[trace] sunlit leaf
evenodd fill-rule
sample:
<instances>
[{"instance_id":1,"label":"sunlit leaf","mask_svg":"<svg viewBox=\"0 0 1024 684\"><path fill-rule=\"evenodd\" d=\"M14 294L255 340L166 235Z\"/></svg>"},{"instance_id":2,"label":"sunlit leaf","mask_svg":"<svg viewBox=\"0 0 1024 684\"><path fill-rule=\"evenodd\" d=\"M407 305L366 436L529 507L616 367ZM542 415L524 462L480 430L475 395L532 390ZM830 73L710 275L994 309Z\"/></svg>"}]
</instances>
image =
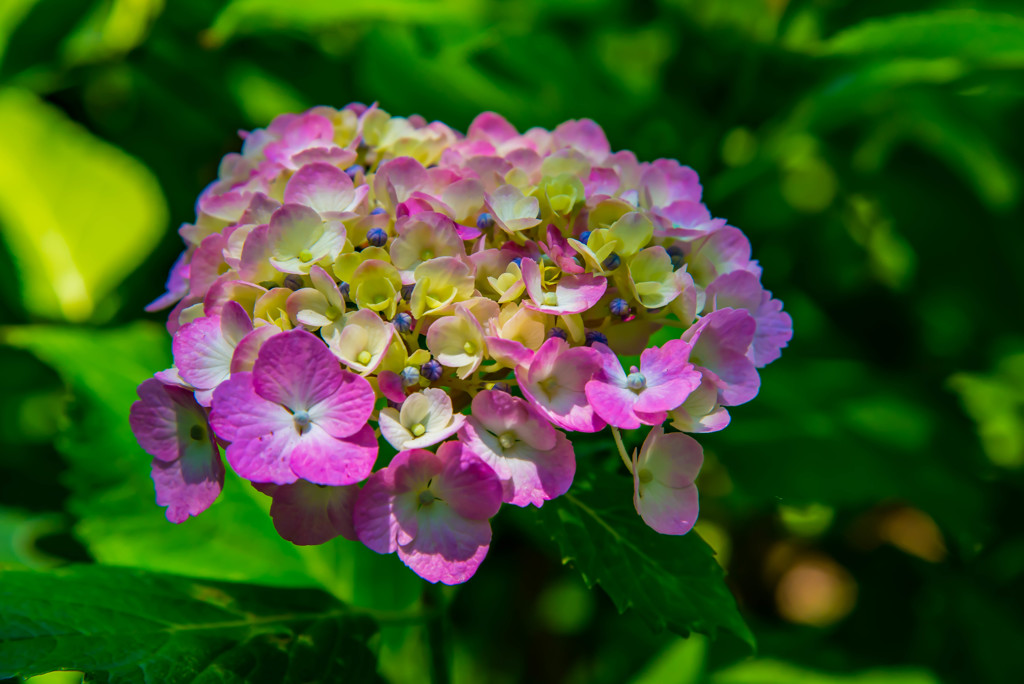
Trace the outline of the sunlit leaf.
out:
<instances>
[{"instance_id":1,"label":"sunlit leaf","mask_svg":"<svg viewBox=\"0 0 1024 684\"><path fill-rule=\"evenodd\" d=\"M43 673L63 668L105 674L110 682L160 682L164 684L208 682L294 683L316 681L377 682L375 657L366 644L377 628L370 618L357 614L323 592L197 581L176 576L97 566L78 566L43 574L9 569L0 573L0 677Z\"/></svg>"},{"instance_id":2,"label":"sunlit leaf","mask_svg":"<svg viewBox=\"0 0 1024 684\"><path fill-rule=\"evenodd\" d=\"M70 121L64 114L26 91L0 89L0 130L18 132L5 137L0 149L0 231L12 254L21 285L26 309L39 316L79 321L88 319L110 291L148 255L163 233L167 219L166 203L156 180L144 165Z\"/></svg>"}]
</instances>

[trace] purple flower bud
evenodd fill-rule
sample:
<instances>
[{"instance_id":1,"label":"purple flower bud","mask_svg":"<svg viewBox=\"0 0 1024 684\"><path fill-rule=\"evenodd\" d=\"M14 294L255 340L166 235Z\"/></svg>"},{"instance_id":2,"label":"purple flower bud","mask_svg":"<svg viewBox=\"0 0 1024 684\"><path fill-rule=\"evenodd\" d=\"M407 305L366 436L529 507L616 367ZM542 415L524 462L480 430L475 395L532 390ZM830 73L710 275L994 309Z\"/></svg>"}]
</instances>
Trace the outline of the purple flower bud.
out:
<instances>
[{"instance_id":1,"label":"purple flower bud","mask_svg":"<svg viewBox=\"0 0 1024 684\"><path fill-rule=\"evenodd\" d=\"M338 290L344 300L349 300L350 288L349 284L346 282L340 282L338 285Z\"/></svg>"},{"instance_id":2,"label":"purple flower bud","mask_svg":"<svg viewBox=\"0 0 1024 684\"><path fill-rule=\"evenodd\" d=\"M386 214L386 210L385 209L381 207L377 207L371 211L371 215L377 215Z\"/></svg>"},{"instance_id":3,"label":"purple flower bud","mask_svg":"<svg viewBox=\"0 0 1024 684\"><path fill-rule=\"evenodd\" d=\"M418 384L420 379L420 370L414 366L406 366L400 373L403 385L406 387L410 387Z\"/></svg>"},{"instance_id":4,"label":"purple flower bud","mask_svg":"<svg viewBox=\"0 0 1024 684\"><path fill-rule=\"evenodd\" d=\"M607 336L598 331L587 331L585 334L585 342L586 346L591 346L595 343L607 344Z\"/></svg>"},{"instance_id":5,"label":"purple flower bud","mask_svg":"<svg viewBox=\"0 0 1024 684\"><path fill-rule=\"evenodd\" d=\"M392 322L396 329L401 333L408 333L412 331L415 323L415 321L411 314L407 312L400 312L393 318Z\"/></svg>"},{"instance_id":6,"label":"purple flower bud","mask_svg":"<svg viewBox=\"0 0 1024 684\"><path fill-rule=\"evenodd\" d=\"M603 261L602 266L605 270L611 271L617 269L621 263L621 258L617 253L613 252Z\"/></svg>"},{"instance_id":7,"label":"purple flower bud","mask_svg":"<svg viewBox=\"0 0 1024 684\"><path fill-rule=\"evenodd\" d=\"M510 384L503 382L497 382L492 385L491 389L495 391L499 391L503 392L510 393Z\"/></svg>"},{"instance_id":8,"label":"purple flower bud","mask_svg":"<svg viewBox=\"0 0 1024 684\"><path fill-rule=\"evenodd\" d=\"M557 327L553 327L548 333L547 338L558 338L563 340L567 340L567 334L565 330L561 328Z\"/></svg>"},{"instance_id":9,"label":"purple flower bud","mask_svg":"<svg viewBox=\"0 0 1024 684\"><path fill-rule=\"evenodd\" d=\"M401 295L402 299L406 301L410 301L415 285L413 284L407 284L401 286Z\"/></svg>"},{"instance_id":10,"label":"purple flower bud","mask_svg":"<svg viewBox=\"0 0 1024 684\"><path fill-rule=\"evenodd\" d=\"M512 263L516 264L517 266L521 267L522 259L522 257L517 257L512 260Z\"/></svg>"},{"instance_id":11,"label":"purple flower bud","mask_svg":"<svg viewBox=\"0 0 1024 684\"><path fill-rule=\"evenodd\" d=\"M619 298L612 299L609 304L609 308L612 314L621 318L627 316L630 312L630 308L626 300Z\"/></svg>"},{"instance_id":12,"label":"purple flower bud","mask_svg":"<svg viewBox=\"0 0 1024 684\"><path fill-rule=\"evenodd\" d=\"M443 368L437 360L432 359L424 363L420 368L420 375L431 381L435 381L441 378L443 372Z\"/></svg>"},{"instance_id":13,"label":"purple flower bud","mask_svg":"<svg viewBox=\"0 0 1024 684\"><path fill-rule=\"evenodd\" d=\"M388 235L384 229L378 228L373 228L367 232L367 240L371 246L382 247L387 243Z\"/></svg>"},{"instance_id":14,"label":"purple flower bud","mask_svg":"<svg viewBox=\"0 0 1024 684\"><path fill-rule=\"evenodd\" d=\"M301 276L294 274L288 274L283 281L283 286L294 291L303 288L303 281Z\"/></svg>"},{"instance_id":15,"label":"purple flower bud","mask_svg":"<svg viewBox=\"0 0 1024 684\"><path fill-rule=\"evenodd\" d=\"M359 173L363 171L363 167L357 164L349 167L345 169L345 173L354 180Z\"/></svg>"},{"instance_id":16,"label":"purple flower bud","mask_svg":"<svg viewBox=\"0 0 1024 684\"><path fill-rule=\"evenodd\" d=\"M579 236L578 240L586 245L592 232L588 230L582 232Z\"/></svg>"},{"instance_id":17,"label":"purple flower bud","mask_svg":"<svg viewBox=\"0 0 1024 684\"><path fill-rule=\"evenodd\" d=\"M493 216L487 212L482 212L478 218L476 224L478 229L482 230L489 230L494 224Z\"/></svg>"}]
</instances>

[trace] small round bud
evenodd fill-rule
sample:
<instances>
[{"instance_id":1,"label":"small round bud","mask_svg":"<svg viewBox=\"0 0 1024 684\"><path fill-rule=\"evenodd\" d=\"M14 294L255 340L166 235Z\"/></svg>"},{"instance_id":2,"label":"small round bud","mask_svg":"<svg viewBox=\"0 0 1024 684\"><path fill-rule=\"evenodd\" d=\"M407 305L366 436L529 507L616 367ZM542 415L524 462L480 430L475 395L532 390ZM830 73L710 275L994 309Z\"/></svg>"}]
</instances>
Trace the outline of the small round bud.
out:
<instances>
[{"instance_id":1,"label":"small round bud","mask_svg":"<svg viewBox=\"0 0 1024 684\"><path fill-rule=\"evenodd\" d=\"M606 335L598 331L587 331L585 334L585 342L586 346L591 346L595 343L607 344L607 339Z\"/></svg>"},{"instance_id":2,"label":"small round bud","mask_svg":"<svg viewBox=\"0 0 1024 684\"><path fill-rule=\"evenodd\" d=\"M587 230L582 232L579 236L578 240L586 245L591 235L591 231Z\"/></svg>"},{"instance_id":3,"label":"small round bud","mask_svg":"<svg viewBox=\"0 0 1024 684\"><path fill-rule=\"evenodd\" d=\"M349 283L345 282L338 283L338 288L339 292L343 299L348 300L350 293L350 287Z\"/></svg>"},{"instance_id":4,"label":"small round bud","mask_svg":"<svg viewBox=\"0 0 1024 684\"><path fill-rule=\"evenodd\" d=\"M412 331L415 325L415 321L411 314L407 312L401 312L396 315L392 321L396 329L401 333L408 333Z\"/></svg>"},{"instance_id":5,"label":"small round bud","mask_svg":"<svg viewBox=\"0 0 1024 684\"><path fill-rule=\"evenodd\" d=\"M498 440L502 449L511 449L516 443L518 441L515 434L510 431L500 434Z\"/></svg>"},{"instance_id":6,"label":"small round bud","mask_svg":"<svg viewBox=\"0 0 1024 684\"><path fill-rule=\"evenodd\" d=\"M437 360L432 359L420 366L420 374L430 381L436 381L440 379L443 372L443 368Z\"/></svg>"},{"instance_id":7,"label":"small round bud","mask_svg":"<svg viewBox=\"0 0 1024 684\"><path fill-rule=\"evenodd\" d=\"M364 366L370 363L372 359L372 354L368 351L365 350L358 353L356 360L359 364L364 365Z\"/></svg>"},{"instance_id":8,"label":"small round bud","mask_svg":"<svg viewBox=\"0 0 1024 684\"><path fill-rule=\"evenodd\" d=\"M619 317L626 317L630 312L630 308L626 300L619 298L614 298L609 303L609 309L612 314Z\"/></svg>"},{"instance_id":9,"label":"small round bud","mask_svg":"<svg viewBox=\"0 0 1024 684\"><path fill-rule=\"evenodd\" d=\"M401 286L401 295L402 299L406 301L410 301L415 285L413 284L407 284Z\"/></svg>"},{"instance_id":10,"label":"small round bud","mask_svg":"<svg viewBox=\"0 0 1024 684\"><path fill-rule=\"evenodd\" d=\"M563 340L567 340L567 334L565 330L561 328L557 327L553 327L548 333L547 338L558 338Z\"/></svg>"},{"instance_id":11,"label":"small round bud","mask_svg":"<svg viewBox=\"0 0 1024 684\"><path fill-rule=\"evenodd\" d=\"M464 352L469 355L473 355L477 353L477 348L475 344L470 341L466 341L463 346Z\"/></svg>"},{"instance_id":12,"label":"small round bud","mask_svg":"<svg viewBox=\"0 0 1024 684\"><path fill-rule=\"evenodd\" d=\"M303 288L303 280L301 276L294 274L289 274L284 277L283 286L294 291Z\"/></svg>"},{"instance_id":13,"label":"small round bud","mask_svg":"<svg viewBox=\"0 0 1024 684\"><path fill-rule=\"evenodd\" d=\"M376 207L371 211L371 215L377 215L386 214L386 210L384 208L380 207Z\"/></svg>"},{"instance_id":14,"label":"small round bud","mask_svg":"<svg viewBox=\"0 0 1024 684\"><path fill-rule=\"evenodd\" d=\"M674 245L667 248L667 252L670 257L673 269L678 269L685 265L685 256L682 249L679 247Z\"/></svg>"},{"instance_id":15,"label":"small round bud","mask_svg":"<svg viewBox=\"0 0 1024 684\"><path fill-rule=\"evenodd\" d=\"M384 229L378 228L373 228L367 232L367 240L370 245L377 247L382 247L388 242L388 234Z\"/></svg>"},{"instance_id":16,"label":"small round bud","mask_svg":"<svg viewBox=\"0 0 1024 684\"><path fill-rule=\"evenodd\" d=\"M492 228L494 224L493 216L487 212L481 213L476 222L477 228L483 231Z\"/></svg>"},{"instance_id":17,"label":"small round bud","mask_svg":"<svg viewBox=\"0 0 1024 684\"><path fill-rule=\"evenodd\" d=\"M522 257L517 257L513 259L511 263L514 263L516 266L521 268L522 261Z\"/></svg>"},{"instance_id":18,"label":"small round bud","mask_svg":"<svg viewBox=\"0 0 1024 684\"><path fill-rule=\"evenodd\" d=\"M405 387L410 387L418 384L420 379L420 372L418 368L414 366L407 366L401 371L400 376Z\"/></svg>"},{"instance_id":19,"label":"small round bud","mask_svg":"<svg viewBox=\"0 0 1024 684\"><path fill-rule=\"evenodd\" d=\"M416 423L411 427L410 431L414 437L419 437L425 434L426 430L425 426L421 423Z\"/></svg>"},{"instance_id":20,"label":"small round bud","mask_svg":"<svg viewBox=\"0 0 1024 684\"><path fill-rule=\"evenodd\" d=\"M646 389L646 379L644 375L638 372L634 366L626 379L626 384L629 389L637 393L638 393Z\"/></svg>"},{"instance_id":21,"label":"small round bud","mask_svg":"<svg viewBox=\"0 0 1024 684\"><path fill-rule=\"evenodd\" d=\"M611 271L617 269L621 263L621 258L617 253L613 252L603 261L602 266L605 270Z\"/></svg>"},{"instance_id":22,"label":"small round bud","mask_svg":"<svg viewBox=\"0 0 1024 684\"><path fill-rule=\"evenodd\" d=\"M299 260L304 263L308 263L313 260L313 253L309 250L301 250L298 255Z\"/></svg>"},{"instance_id":23,"label":"small round bud","mask_svg":"<svg viewBox=\"0 0 1024 684\"><path fill-rule=\"evenodd\" d=\"M345 173L352 179L355 180L358 174L364 171L363 167L357 164L349 167L345 169Z\"/></svg>"}]
</instances>

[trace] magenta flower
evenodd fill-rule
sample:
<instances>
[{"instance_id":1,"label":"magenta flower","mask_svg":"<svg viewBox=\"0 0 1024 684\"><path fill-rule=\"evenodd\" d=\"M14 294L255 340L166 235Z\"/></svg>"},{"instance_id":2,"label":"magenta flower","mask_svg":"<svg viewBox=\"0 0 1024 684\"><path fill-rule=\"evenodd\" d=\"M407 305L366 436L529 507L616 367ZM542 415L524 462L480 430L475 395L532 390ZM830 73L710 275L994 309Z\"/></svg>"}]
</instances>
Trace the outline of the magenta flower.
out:
<instances>
[{"instance_id":1,"label":"magenta flower","mask_svg":"<svg viewBox=\"0 0 1024 684\"><path fill-rule=\"evenodd\" d=\"M534 355L528 366L521 365L517 367L515 373L520 389L526 398L554 424L564 429L582 432L595 432L605 427L605 421L596 414L585 393L585 386L601 368L601 360L595 350L589 347L570 347L565 340L554 337L547 340Z\"/></svg>"},{"instance_id":2,"label":"magenta flower","mask_svg":"<svg viewBox=\"0 0 1024 684\"><path fill-rule=\"evenodd\" d=\"M756 327L753 343L750 349L750 355L755 365L760 368L779 358L781 354L781 349L785 348L792 337L792 319L789 314L782 311L782 302L771 297L771 293L762 288L759 277L755 274L745 270L739 270L721 276L709 285L706 292L707 300L715 309L730 308L747 310L755 319Z\"/></svg>"},{"instance_id":3,"label":"magenta flower","mask_svg":"<svg viewBox=\"0 0 1024 684\"><path fill-rule=\"evenodd\" d=\"M698 513L698 493L694 482L703 462L703 451L699 443L687 435L676 433L665 434L662 426L657 426L648 434L638 456L634 452L633 461L634 491L634 506L647 525L662 534L681 535L690 531L696 521Z\"/></svg>"},{"instance_id":4,"label":"magenta flower","mask_svg":"<svg viewBox=\"0 0 1024 684\"><path fill-rule=\"evenodd\" d=\"M165 384L153 377L143 382L137 389L140 399L132 405L129 419L132 430L141 447L153 457L151 474L155 485L157 505L167 506L166 517L170 522L179 523L206 510L221 493L225 471L204 410L194 399L192 393L178 386Z\"/></svg>"},{"instance_id":5,"label":"magenta flower","mask_svg":"<svg viewBox=\"0 0 1024 684\"><path fill-rule=\"evenodd\" d=\"M689 361L690 345L682 340L671 340L662 347L645 348L640 357L640 368L632 367L628 375L624 372L616 354L604 344L593 345L601 360L601 371L585 385L586 396L597 415L609 424L622 429L637 429L641 424L656 425L665 421L667 411L679 406L700 383L701 375Z\"/></svg>"},{"instance_id":6,"label":"magenta flower","mask_svg":"<svg viewBox=\"0 0 1024 684\"><path fill-rule=\"evenodd\" d=\"M373 390L365 379L341 368L339 363L321 340L306 331L294 330L273 336L262 345L252 371L234 374L214 391L211 423L218 436L231 443L226 450L227 460L239 475L255 482L290 484L301 478L321 485L344 485L359 482L368 476L376 459L378 444L368 423L375 399Z\"/></svg>"},{"instance_id":7,"label":"magenta flower","mask_svg":"<svg viewBox=\"0 0 1024 684\"><path fill-rule=\"evenodd\" d=\"M297 545L315 545L324 543L339 536L355 541L356 537L353 522L353 509L360 488L354 485L332 487L313 484L304 480L299 480L291 484L281 485L269 483L253 484L258 490L272 497L270 512L276 530L281 537Z\"/></svg>"},{"instance_id":8,"label":"magenta flower","mask_svg":"<svg viewBox=\"0 0 1024 684\"><path fill-rule=\"evenodd\" d=\"M690 359L701 373L718 387L719 403L725 406L739 405L753 399L759 391L760 379L754 364L749 355L749 350L754 338L756 323L753 317L745 310L724 308L713 312L705 316L683 334L682 339L692 344Z\"/></svg>"},{"instance_id":9,"label":"magenta flower","mask_svg":"<svg viewBox=\"0 0 1024 684\"><path fill-rule=\"evenodd\" d=\"M603 277L591 274L571 275L563 275L557 284L554 291L545 291L539 265L530 258L523 258L521 264L523 281L532 302L526 302L525 306L546 313L558 315L580 313L590 308L600 300L607 288L607 280Z\"/></svg>"},{"instance_id":10,"label":"magenta flower","mask_svg":"<svg viewBox=\"0 0 1024 684\"><path fill-rule=\"evenodd\" d=\"M199 318L181 327L174 336L172 346L176 366L182 379L196 389L196 399L202 406L209 406L214 389L230 376L232 359L237 348L245 337L253 331L253 325L248 315L237 302L228 302L223 308L220 316L211 316Z\"/></svg>"},{"instance_id":11,"label":"magenta flower","mask_svg":"<svg viewBox=\"0 0 1024 684\"><path fill-rule=\"evenodd\" d=\"M402 451L394 457L388 467L373 473L358 495L354 515L355 530L360 541L378 553L397 553L400 559L419 576L433 583L458 584L469 579L486 556L491 538L489 519L497 513L502 499L502 487L493 470L476 456L465 450L460 442L446 442L440 446L436 454L420 449Z\"/></svg>"},{"instance_id":12,"label":"magenta flower","mask_svg":"<svg viewBox=\"0 0 1024 684\"><path fill-rule=\"evenodd\" d=\"M565 494L571 485L575 472L575 457L572 445L564 434L554 429L539 411L523 400L501 391L486 390L477 394L472 401L472 411L459 435L468 450L478 456L493 469L502 483L504 502L520 506L532 504L539 507L546 501Z\"/></svg>"}]
</instances>

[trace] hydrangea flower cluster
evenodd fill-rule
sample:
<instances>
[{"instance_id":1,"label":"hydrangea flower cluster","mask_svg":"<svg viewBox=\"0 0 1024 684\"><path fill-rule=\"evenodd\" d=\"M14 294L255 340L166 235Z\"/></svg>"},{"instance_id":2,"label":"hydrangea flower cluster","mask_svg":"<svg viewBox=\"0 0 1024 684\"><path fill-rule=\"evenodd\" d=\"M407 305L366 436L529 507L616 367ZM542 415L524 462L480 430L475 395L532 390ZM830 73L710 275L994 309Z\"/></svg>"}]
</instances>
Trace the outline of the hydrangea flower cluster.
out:
<instances>
[{"instance_id":1,"label":"hydrangea flower cluster","mask_svg":"<svg viewBox=\"0 0 1024 684\"><path fill-rule=\"evenodd\" d=\"M721 430L730 422L728 408L749 401L759 392L759 369L777 358L791 336L791 319L760 283L761 272L743 232L708 213L696 172L670 159L641 164L630 151L612 152L602 129L590 119L520 133L497 113L481 113L463 136L442 123L391 116L375 106L353 105L279 116L266 128L243 134L242 152L225 156L217 179L199 196L196 221L179 230L187 245L151 311L173 306L167 326L173 337L174 366L141 384L130 422L140 444L151 456L157 501L176 524L209 508L221 491L225 474L220 449L233 471L272 499L270 513L279 534L297 544L321 544L340 535L399 558L426 581L454 584L471 578L488 551L491 519L503 504L539 506L568 492L577 463L568 433L610 430L632 478L635 509L648 525L663 534L686 534L699 513L695 479L702 463L702 447L688 434ZM626 455L619 430L650 430L638 454ZM398 454L380 459L381 438Z\"/></svg>"}]
</instances>

